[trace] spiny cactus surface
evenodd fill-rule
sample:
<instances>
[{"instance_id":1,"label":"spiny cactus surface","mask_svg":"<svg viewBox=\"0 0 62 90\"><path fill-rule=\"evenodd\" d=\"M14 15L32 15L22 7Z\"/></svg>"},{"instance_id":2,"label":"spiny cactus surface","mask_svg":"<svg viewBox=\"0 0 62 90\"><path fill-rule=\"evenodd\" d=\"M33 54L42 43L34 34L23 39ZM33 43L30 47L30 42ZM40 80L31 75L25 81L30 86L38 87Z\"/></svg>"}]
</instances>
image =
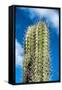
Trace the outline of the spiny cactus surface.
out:
<instances>
[{"instance_id":1,"label":"spiny cactus surface","mask_svg":"<svg viewBox=\"0 0 62 90\"><path fill-rule=\"evenodd\" d=\"M24 66L23 69L24 67L24 82L26 83L33 82L37 82L48 81L49 80L50 72L50 65L49 50L49 34L47 26L44 22L39 22L35 25L31 26L28 27L28 30L26 34L26 38L24 48L24 64L23 62Z\"/></svg>"}]
</instances>

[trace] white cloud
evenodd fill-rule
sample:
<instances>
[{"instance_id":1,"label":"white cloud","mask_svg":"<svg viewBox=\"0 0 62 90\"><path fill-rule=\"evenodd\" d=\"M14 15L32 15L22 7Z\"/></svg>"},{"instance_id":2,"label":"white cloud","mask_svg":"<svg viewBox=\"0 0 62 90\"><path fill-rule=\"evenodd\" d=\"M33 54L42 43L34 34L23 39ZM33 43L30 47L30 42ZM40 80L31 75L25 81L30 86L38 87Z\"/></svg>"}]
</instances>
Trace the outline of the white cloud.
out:
<instances>
[{"instance_id":1,"label":"white cloud","mask_svg":"<svg viewBox=\"0 0 62 90\"><path fill-rule=\"evenodd\" d=\"M34 9L37 14L40 15L41 18L42 16L47 18L47 20L48 18L51 23L52 21L52 23L57 29L59 26L59 17L58 13L54 10L50 9Z\"/></svg>"},{"instance_id":2,"label":"white cloud","mask_svg":"<svg viewBox=\"0 0 62 90\"><path fill-rule=\"evenodd\" d=\"M23 64L23 59L24 55L23 57L24 51L24 49L23 49L21 44L16 40L16 51L15 49L16 55L16 65L18 65L22 66Z\"/></svg>"}]
</instances>

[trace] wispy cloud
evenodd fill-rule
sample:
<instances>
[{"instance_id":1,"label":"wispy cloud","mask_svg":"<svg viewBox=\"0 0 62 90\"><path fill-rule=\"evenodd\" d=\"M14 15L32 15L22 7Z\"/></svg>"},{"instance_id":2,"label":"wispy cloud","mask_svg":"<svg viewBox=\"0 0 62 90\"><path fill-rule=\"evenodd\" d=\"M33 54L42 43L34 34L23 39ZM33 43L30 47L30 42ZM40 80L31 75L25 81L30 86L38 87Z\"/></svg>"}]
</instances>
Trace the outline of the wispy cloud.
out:
<instances>
[{"instance_id":1,"label":"wispy cloud","mask_svg":"<svg viewBox=\"0 0 62 90\"><path fill-rule=\"evenodd\" d=\"M34 10L40 17L44 16L42 17L46 17L46 19L48 19L57 29L59 26L59 15L57 11L52 9L34 9Z\"/></svg>"},{"instance_id":2,"label":"wispy cloud","mask_svg":"<svg viewBox=\"0 0 62 90\"><path fill-rule=\"evenodd\" d=\"M18 65L22 66L23 64L23 59L24 55L23 57L24 51L24 49L23 49L21 44L16 40L16 51L15 49L16 55L16 65Z\"/></svg>"}]
</instances>

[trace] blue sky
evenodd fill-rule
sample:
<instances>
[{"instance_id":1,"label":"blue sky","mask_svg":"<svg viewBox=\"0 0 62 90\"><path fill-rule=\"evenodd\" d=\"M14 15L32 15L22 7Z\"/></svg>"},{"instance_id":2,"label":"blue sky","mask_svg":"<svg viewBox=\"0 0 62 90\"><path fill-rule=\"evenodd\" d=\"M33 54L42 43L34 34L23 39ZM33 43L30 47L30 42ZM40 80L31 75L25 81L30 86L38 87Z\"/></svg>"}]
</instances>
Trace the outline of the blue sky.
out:
<instances>
[{"instance_id":1,"label":"blue sky","mask_svg":"<svg viewBox=\"0 0 62 90\"><path fill-rule=\"evenodd\" d=\"M59 78L59 15L58 10L54 9L56 10L52 9L42 9L28 8L24 8L16 7L16 39L15 37L16 43L16 83L20 83L21 82L22 84L23 80L23 62L24 58L23 60L24 49L24 45L25 35L27 34L25 34L27 31L27 27L31 25L33 25L39 21L39 20L44 21L45 21L48 26L49 30L50 47L49 46L50 54L50 68L51 66L50 79L51 81L58 80Z\"/></svg>"}]
</instances>

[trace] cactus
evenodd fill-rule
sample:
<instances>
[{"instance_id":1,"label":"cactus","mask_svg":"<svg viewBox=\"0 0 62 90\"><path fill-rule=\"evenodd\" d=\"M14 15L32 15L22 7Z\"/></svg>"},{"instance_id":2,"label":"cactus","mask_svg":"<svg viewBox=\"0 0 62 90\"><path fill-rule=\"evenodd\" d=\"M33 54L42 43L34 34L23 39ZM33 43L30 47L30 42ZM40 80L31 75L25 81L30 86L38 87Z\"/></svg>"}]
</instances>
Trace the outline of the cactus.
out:
<instances>
[{"instance_id":1,"label":"cactus","mask_svg":"<svg viewBox=\"0 0 62 90\"><path fill-rule=\"evenodd\" d=\"M23 62L24 66L23 64L24 68L23 66L24 70L24 81L25 83L34 82L39 82L48 81L49 80L50 72L50 65L49 50L49 34L47 26L44 22L38 22L38 23L32 26L29 26L28 28L28 32L27 30L26 36L24 48L24 64Z\"/></svg>"}]
</instances>

